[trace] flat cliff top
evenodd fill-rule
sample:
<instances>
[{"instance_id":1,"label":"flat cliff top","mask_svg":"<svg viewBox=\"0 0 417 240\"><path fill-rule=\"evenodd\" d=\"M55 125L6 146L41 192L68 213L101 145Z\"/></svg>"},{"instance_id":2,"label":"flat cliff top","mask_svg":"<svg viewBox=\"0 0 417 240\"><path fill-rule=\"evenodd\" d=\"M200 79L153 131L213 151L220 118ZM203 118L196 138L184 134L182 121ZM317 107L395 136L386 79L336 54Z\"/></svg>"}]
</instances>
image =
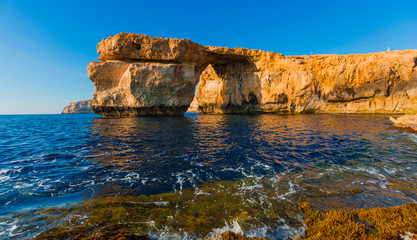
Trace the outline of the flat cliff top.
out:
<instances>
[{"instance_id":1,"label":"flat cliff top","mask_svg":"<svg viewBox=\"0 0 417 240\"><path fill-rule=\"evenodd\" d=\"M280 53L244 48L233 48L210 46L204 46L187 39L152 37L146 35L133 33L120 33L102 40L97 47L97 51L100 55L98 59L103 61L114 60L126 60L161 61L201 65L228 59L235 60L250 58L254 60L272 61L280 59L296 60L323 60L321 59L336 60L353 58L362 59L371 57L379 58L383 56L415 55L417 50L397 50L373 53L339 55L335 54L302 55L296 56L286 56Z\"/></svg>"}]
</instances>

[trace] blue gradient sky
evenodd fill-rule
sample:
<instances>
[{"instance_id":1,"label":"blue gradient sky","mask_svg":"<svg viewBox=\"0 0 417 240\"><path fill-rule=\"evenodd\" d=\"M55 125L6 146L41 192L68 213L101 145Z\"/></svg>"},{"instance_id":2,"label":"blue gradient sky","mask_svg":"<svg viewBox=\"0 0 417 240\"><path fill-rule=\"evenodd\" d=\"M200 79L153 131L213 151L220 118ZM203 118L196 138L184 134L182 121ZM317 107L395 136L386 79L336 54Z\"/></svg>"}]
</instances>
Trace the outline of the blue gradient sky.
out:
<instances>
[{"instance_id":1,"label":"blue gradient sky","mask_svg":"<svg viewBox=\"0 0 417 240\"><path fill-rule=\"evenodd\" d=\"M86 65L97 58L96 46L99 41L119 32L134 32L153 36L187 38L204 45L251 48L278 52L288 55L294 55L330 53L344 54L351 53L364 53L398 49L417 49L417 1L289 1L214 1L92 1L0 0L0 114L45 113L59 113L70 102L92 98L94 87L87 76Z\"/></svg>"}]
</instances>

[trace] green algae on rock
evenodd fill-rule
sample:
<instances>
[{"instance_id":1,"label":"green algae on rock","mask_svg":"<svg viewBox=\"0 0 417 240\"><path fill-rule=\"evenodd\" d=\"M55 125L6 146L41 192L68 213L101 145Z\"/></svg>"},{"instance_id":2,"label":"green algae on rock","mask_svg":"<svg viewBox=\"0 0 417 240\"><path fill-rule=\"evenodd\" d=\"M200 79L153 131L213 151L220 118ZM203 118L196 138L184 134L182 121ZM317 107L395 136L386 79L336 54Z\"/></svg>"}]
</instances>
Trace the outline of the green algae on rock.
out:
<instances>
[{"instance_id":1,"label":"green algae on rock","mask_svg":"<svg viewBox=\"0 0 417 240\"><path fill-rule=\"evenodd\" d=\"M414 176L405 177L409 170L396 168L399 172L394 176L384 176L374 170L372 165L367 164L367 168L347 162L343 167L329 166L324 169L320 167L305 167L303 171L292 170L284 173L256 178L247 178L234 181L206 182L193 187L154 195L124 196L116 196L93 199L65 208L46 209L35 214L48 216L46 221L55 222L57 226L38 235L38 239L49 238L65 238L73 236L86 237L103 233L120 231L132 234L148 234L155 237L165 235L177 240L185 237L215 239L219 234L232 230L240 234L247 234L247 236L268 237L272 239L294 239L302 236L307 225L310 229L305 237L311 237L316 229L310 224L320 218L324 213L329 211L342 218L339 228L350 227L354 229L355 236L366 236L368 229L351 221L354 210L344 211L348 209L387 207L408 202L417 194L417 186ZM332 218L322 224L330 224L336 220ZM266 229L262 234L253 234L260 229ZM309 202L308 209L305 204L298 205L304 201ZM384 165L387 170L394 166ZM315 211L311 210L310 204Z\"/></svg>"},{"instance_id":2,"label":"green algae on rock","mask_svg":"<svg viewBox=\"0 0 417 240\"><path fill-rule=\"evenodd\" d=\"M158 235L161 231L168 232L177 238L185 233L189 236L195 238L214 237L224 231L229 231L228 226L238 226L242 234L247 231L262 227L267 223L273 228L277 228L286 224L302 227L301 211L296 204L291 203L278 197L275 192L269 189L259 192L250 191L251 188L272 188L271 184L266 181L261 185L252 179L245 179L233 182L226 181L203 184L196 189L191 188L173 192L151 195L110 197L90 200L70 208L64 213L69 220L64 223L37 236L37 239L77 236L81 234L96 234L102 232L124 231L130 233L148 233L152 235ZM241 190L247 188L247 192Z\"/></svg>"},{"instance_id":3,"label":"green algae on rock","mask_svg":"<svg viewBox=\"0 0 417 240\"><path fill-rule=\"evenodd\" d=\"M293 229L289 234L280 237L289 239L301 237L305 229L302 215L306 220L305 224L313 230L307 230L307 236L315 231L310 222L314 220L311 216L321 216L319 212L309 211L305 205L298 206L303 201L308 201L317 209L324 211L332 209L333 213L348 208L356 209L364 203L358 200L358 196L371 197L373 191L383 195L400 190L404 193L404 187L410 183L398 180L386 179L388 188L377 189L378 184L373 186L375 180L369 177L366 171L360 172L345 169L339 172L335 169L328 169L328 173L323 173L318 169L313 169L300 172L293 172L260 179L250 178L233 181L209 182L194 188L187 188L183 190L152 195L106 197L99 199L92 199L65 209L55 209L45 210L43 214L48 213L51 217L49 221L68 219L56 227L39 234L38 239L49 238L64 238L72 236L81 236L85 237L99 234L103 232L115 232L120 231L136 234L149 234L157 237L163 232L175 238L181 238L185 235L194 238L216 238L220 232L228 231L237 226L241 233L248 233L256 229L268 226L267 234L261 236L274 239L273 229ZM342 226L355 228L355 234L367 234L367 229L360 225L356 225L348 221L351 217L349 213L342 212L343 221ZM385 206L390 203L381 203L374 205L368 203L367 207ZM417 191L412 188L406 190L413 194ZM356 180L357 184L345 184Z\"/></svg>"}]
</instances>

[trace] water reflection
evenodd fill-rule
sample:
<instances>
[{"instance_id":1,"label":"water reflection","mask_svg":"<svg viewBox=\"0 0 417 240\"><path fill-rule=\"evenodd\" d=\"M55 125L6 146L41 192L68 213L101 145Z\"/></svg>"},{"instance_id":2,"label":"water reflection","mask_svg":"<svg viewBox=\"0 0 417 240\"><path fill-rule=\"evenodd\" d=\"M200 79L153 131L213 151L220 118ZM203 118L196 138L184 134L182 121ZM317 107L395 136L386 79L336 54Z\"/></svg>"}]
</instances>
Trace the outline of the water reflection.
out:
<instances>
[{"instance_id":1,"label":"water reflection","mask_svg":"<svg viewBox=\"0 0 417 240\"><path fill-rule=\"evenodd\" d=\"M95 146L93 151L96 156L94 160L100 163L101 167L98 173L98 182L102 183L96 197L123 195L153 194L181 189L198 185L208 181L234 180L246 177L260 177L277 174L286 171L302 171L318 166L325 168L334 164L339 165L353 160L362 161L381 161L376 159L386 156L387 151L396 150L389 141L379 136L389 125L386 116L374 115L370 116L322 115L262 115L240 116L214 115L192 115L181 118L160 118L156 117L142 118L107 119L99 118L93 120L91 144Z\"/></svg>"},{"instance_id":2,"label":"water reflection","mask_svg":"<svg viewBox=\"0 0 417 240\"><path fill-rule=\"evenodd\" d=\"M159 234L165 234L167 229L181 238L189 233L180 232L187 227L196 236L203 236L215 228L222 228L225 220L229 225L237 221L247 233L261 231L278 239L302 232L302 221L298 204L302 201L309 201L315 209L374 207L392 206L417 200L417 139L415 135L388 128L390 124L386 115L256 115L247 116L191 115L181 118L137 118L107 119L94 116L57 116L40 119L38 128L32 122L31 129L49 134L27 134L29 139L12 136L16 130L3 131L3 145L15 151L0 150L3 160L0 164L0 179L1 183L0 200L4 214L0 215L0 234L11 236L33 236L60 223L67 218L69 225L74 224L70 217L89 216L93 224L88 227L97 230L103 225L112 226L124 221L135 222L141 226L150 219L157 223L144 230ZM21 124L31 121L6 121L7 125L16 124L12 129L22 129ZM71 206L53 209L46 208L76 201L81 203ZM33 143L45 143L49 146L33 147ZM84 229L84 220L73 225ZM210 219L202 228L198 221L205 221L206 217ZM112 222L106 218L110 212L114 212ZM51 213L53 220L46 220Z\"/></svg>"}]
</instances>

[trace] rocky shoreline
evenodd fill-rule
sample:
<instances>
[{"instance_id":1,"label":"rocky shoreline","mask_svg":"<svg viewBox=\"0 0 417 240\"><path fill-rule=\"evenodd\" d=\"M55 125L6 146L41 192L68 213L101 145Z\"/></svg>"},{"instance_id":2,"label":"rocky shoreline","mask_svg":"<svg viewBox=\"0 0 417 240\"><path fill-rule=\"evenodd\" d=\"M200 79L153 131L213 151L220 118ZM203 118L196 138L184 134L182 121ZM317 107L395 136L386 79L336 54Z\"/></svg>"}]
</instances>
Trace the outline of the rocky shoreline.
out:
<instances>
[{"instance_id":1,"label":"rocky shoreline","mask_svg":"<svg viewBox=\"0 0 417 240\"><path fill-rule=\"evenodd\" d=\"M417 115L406 115L396 118L390 117L390 120L394 123L393 127L401 130L417 134Z\"/></svg>"}]
</instances>

